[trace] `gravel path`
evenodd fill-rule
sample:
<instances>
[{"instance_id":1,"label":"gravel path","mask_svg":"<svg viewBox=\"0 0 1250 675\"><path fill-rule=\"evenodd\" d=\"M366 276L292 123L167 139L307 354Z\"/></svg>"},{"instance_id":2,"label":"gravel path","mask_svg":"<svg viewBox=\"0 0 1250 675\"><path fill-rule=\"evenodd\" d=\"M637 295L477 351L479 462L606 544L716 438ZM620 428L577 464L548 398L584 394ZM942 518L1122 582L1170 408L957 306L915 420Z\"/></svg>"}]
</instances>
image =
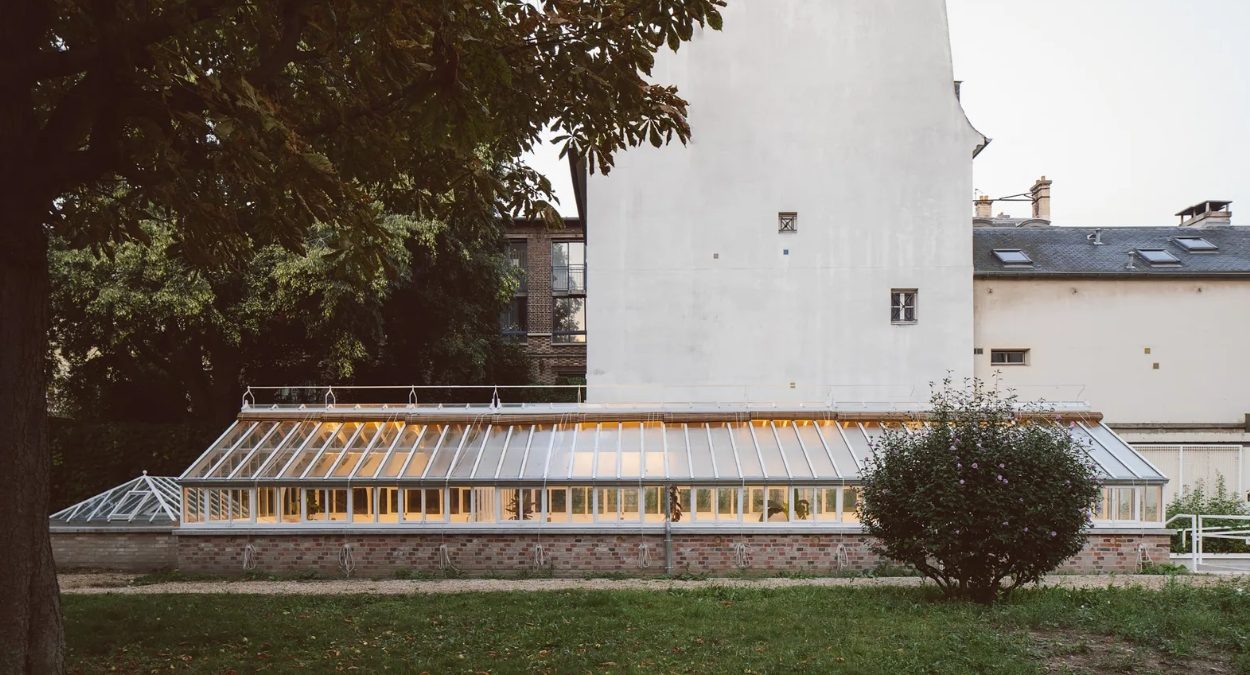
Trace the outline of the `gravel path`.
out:
<instances>
[{"instance_id":1,"label":"gravel path","mask_svg":"<svg viewBox=\"0 0 1250 675\"><path fill-rule=\"evenodd\" d=\"M397 595L429 593L586 590L645 590L690 589L713 587L763 588L767 589L806 586L872 587L877 586L915 587L927 584L922 578L774 578L754 579L720 578L701 580L637 579L537 579L515 580L485 579L405 580L233 581L228 580L173 582L133 585L134 575L111 573L60 574L60 586L63 594L156 594L179 593L204 594L304 594L321 595L354 594ZM1157 575L1139 576L1076 576L1063 575L1046 578L1041 585L1068 588L1094 588L1138 586L1157 589L1173 578L1178 583L1193 585L1214 585L1230 583L1250 587L1250 577L1191 575L1169 577Z\"/></svg>"}]
</instances>

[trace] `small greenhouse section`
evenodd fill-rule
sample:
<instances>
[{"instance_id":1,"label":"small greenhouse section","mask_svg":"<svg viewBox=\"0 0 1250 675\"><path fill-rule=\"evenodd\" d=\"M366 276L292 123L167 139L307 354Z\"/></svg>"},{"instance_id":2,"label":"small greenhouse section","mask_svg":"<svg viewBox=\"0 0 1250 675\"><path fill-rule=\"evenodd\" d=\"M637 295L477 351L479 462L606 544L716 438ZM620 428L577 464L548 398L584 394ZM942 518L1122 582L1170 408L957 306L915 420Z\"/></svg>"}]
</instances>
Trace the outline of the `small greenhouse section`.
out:
<instances>
[{"instance_id":1,"label":"small greenhouse section","mask_svg":"<svg viewBox=\"0 0 1250 675\"><path fill-rule=\"evenodd\" d=\"M177 526L181 507L181 493L175 478L150 476L145 473L140 476L55 513L50 516L50 528L54 531L67 528L104 528L111 529L126 528L133 529L147 527L168 528Z\"/></svg>"},{"instance_id":2,"label":"small greenhouse section","mask_svg":"<svg viewBox=\"0 0 1250 675\"><path fill-rule=\"evenodd\" d=\"M55 513L49 519L53 557L59 570L80 569L134 571L146 571L174 568L177 564L177 547L174 532L179 524L182 494L174 478L151 476L145 474Z\"/></svg>"},{"instance_id":3,"label":"small greenhouse section","mask_svg":"<svg viewBox=\"0 0 1250 675\"><path fill-rule=\"evenodd\" d=\"M412 528L506 528L636 530L719 528L794 530L857 529L858 476L875 440L891 425L915 431L924 425L912 415L822 412L622 410L585 404L507 408L335 407L249 409L181 476L183 529L208 528ZM1105 481L1104 499L1092 509L1096 525L1161 527L1163 475L1109 429L1090 419L1037 420L1033 423L1062 424L1084 447Z\"/></svg>"}]
</instances>

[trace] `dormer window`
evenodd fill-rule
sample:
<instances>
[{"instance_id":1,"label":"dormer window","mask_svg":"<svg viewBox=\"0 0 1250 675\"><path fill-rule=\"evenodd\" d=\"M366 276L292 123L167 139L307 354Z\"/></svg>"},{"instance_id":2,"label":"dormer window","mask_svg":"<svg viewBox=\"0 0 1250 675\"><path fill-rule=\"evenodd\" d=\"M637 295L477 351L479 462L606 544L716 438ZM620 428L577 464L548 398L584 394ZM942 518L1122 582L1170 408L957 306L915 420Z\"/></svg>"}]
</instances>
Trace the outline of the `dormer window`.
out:
<instances>
[{"instance_id":1,"label":"dormer window","mask_svg":"<svg viewBox=\"0 0 1250 675\"><path fill-rule=\"evenodd\" d=\"M1026 253L1019 249L994 249L993 253L1000 263L1009 266L1029 266L1033 265L1033 261Z\"/></svg>"},{"instance_id":2,"label":"dormer window","mask_svg":"<svg viewBox=\"0 0 1250 675\"><path fill-rule=\"evenodd\" d=\"M1147 262L1152 267L1181 267L1181 260L1168 251L1163 249L1136 249L1137 255Z\"/></svg>"},{"instance_id":3,"label":"dormer window","mask_svg":"<svg viewBox=\"0 0 1250 675\"><path fill-rule=\"evenodd\" d=\"M1180 247L1186 251L1191 253L1198 252L1213 252L1219 250L1218 246L1204 238L1200 237L1178 237L1172 240Z\"/></svg>"}]
</instances>

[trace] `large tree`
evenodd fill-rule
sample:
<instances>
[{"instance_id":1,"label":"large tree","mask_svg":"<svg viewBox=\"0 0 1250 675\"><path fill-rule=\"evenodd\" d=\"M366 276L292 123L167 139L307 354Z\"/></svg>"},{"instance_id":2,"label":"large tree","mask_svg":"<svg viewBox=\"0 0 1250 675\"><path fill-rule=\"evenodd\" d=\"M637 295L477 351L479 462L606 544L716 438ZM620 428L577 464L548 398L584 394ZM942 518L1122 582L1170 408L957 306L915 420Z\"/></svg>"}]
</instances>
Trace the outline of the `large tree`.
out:
<instances>
[{"instance_id":1,"label":"large tree","mask_svg":"<svg viewBox=\"0 0 1250 675\"><path fill-rule=\"evenodd\" d=\"M605 170L614 153L632 144L687 139L686 106L673 88L648 81L655 51L666 44L674 49L701 24L719 28L718 0L399 0L385 4L354 0L8 0L0 4L0 278L0 429L0 546L6 553L5 574L0 575L0 671L54 672L64 668L58 596L47 529L46 373L49 235L96 247L143 234L139 224L146 219L176 222L176 247L190 262L224 260L261 242L298 248L315 221L338 227L343 251L366 264L378 263L375 249L350 244L377 238L376 207L459 226L468 221L508 213L549 216L549 182L517 161L549 127L566 150Z\"/></svg>"}]
</instances>

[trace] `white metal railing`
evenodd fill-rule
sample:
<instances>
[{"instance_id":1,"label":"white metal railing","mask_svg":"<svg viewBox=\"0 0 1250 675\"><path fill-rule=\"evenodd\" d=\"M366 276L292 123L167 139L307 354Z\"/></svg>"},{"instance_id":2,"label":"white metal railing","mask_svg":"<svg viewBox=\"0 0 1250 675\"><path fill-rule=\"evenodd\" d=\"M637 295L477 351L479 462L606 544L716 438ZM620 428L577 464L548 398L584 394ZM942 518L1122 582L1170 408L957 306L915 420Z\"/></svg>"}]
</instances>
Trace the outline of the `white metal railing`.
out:
<instances>
[{"instance_id":1,"label":"white metal railing","mask_svg":"<svg viewBox=\"0 0 1250 675\"><path fill-rule=\"evenodd\" d=\"M1203 565L1212 566L1206 559L1204 549L1204 542L1207 538L1237 540L1250 544L1250 516L1244 515L1200 514L1178 514L1165 521L1165 527L1178 520L1187 520L1191 526L1177 530L1182 539L1182 547L1189 540L1191 570L1195 572L1200 571ZM1208 525L1207 522L1227 522L1244 523L1245 524L1231 525Z\"/></svg>"}]
</instances>

